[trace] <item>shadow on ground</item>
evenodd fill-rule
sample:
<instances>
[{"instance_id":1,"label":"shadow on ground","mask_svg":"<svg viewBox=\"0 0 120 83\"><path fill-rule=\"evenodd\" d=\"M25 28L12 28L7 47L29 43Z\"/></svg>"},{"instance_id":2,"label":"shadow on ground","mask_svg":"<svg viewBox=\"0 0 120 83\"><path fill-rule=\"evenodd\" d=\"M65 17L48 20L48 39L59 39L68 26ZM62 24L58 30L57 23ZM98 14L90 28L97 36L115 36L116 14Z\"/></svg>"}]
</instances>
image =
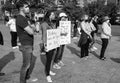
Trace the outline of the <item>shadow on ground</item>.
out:
<instances>
[{"instance_id":1,"label":"shadow on ground","mask_svg":"<svg viewBox=\"0 0 120 83\"><path fill-rule=\"evenodd\" d=\"M6 55L3 55L5 56L1 58L0 61L0 71L11 61L15 59L15 55L14 52L11 52Z\"/></svg>"},{"instance_id":2,"label":"shadow on ground","mask_svg":"<svg viewBox=\"0 0 120 83\"><path fill-rule=\"evenodd\" d=\"M99 56L95 51L91 51L93 52L89 52L92 54L96 57L99 58Z\"/></svg>"},{"instance_id":3,"label":"shadow on ground","mask_svg":"<svg viewBox=\"0 0 120 83\"><path fill-rule=\"evenodd\" d=\"M110 58L111 60L117 63L120 63L120 58Z\"/></svg>"},{"instance_id":4,"label":"shadow on ground","mask_svg":"<svg viewBox=\"0 0 120 83\"><path fill-rule=\"evenodd\" d=\"M96 43L100 45L102 45L102 42L99 40L95 40L95 44Z\"/></svg>"},{"instance_id":5,"label":"shadow on ground","mask_svg":"<svg viewBox=\"0 0 120 83\"><path fill-rule=\"evenodd\" d=\"M71 52L73 54L78 55L76 56L80 57L80 51L76 50L75 48L70 46L66 46Z\"/></svg>"}]
</instances>

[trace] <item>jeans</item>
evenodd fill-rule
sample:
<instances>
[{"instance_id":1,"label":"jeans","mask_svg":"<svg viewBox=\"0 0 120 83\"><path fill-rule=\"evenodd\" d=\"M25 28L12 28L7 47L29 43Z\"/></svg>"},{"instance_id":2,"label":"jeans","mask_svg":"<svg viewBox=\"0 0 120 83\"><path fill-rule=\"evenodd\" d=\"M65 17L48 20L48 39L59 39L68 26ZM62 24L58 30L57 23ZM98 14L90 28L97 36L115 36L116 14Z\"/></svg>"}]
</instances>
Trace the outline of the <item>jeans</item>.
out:
<instances>
[{"instance_id":1,"label":"jeans","mask_svg":"<svg viewBox=\"0 0 120 83\"><path fill-rule=\"evenodd\" d=\"M52 60L54 55L55 49L52 49L54 50L50 50L49 52L46 52L46 59L45 72L46 76L49 76L49 74L51 66Z\"/></svg>"},{"instance_id":2,"label":"jeans","mask_svg":"<svg viewBox=\"0 0 120 83\"><path fill-rule=\"evenodd\" d=\"M17 32L11 32L13 31L10 32L11 36L11 41L12 47L18 46L17 45Z\"/></svg>"},{"instance_id":3,"label":"jeans","mask_svg":"<svg viewBox=\"0 0 120 83\"><path fill-rule=\"evenodd\" d=\"M100 56L100 58L103 58L107 47L108 45L108 39L103 38L101 39L102 41L102 46Z\"/></svg>"},{"instance_id":4,"label":"jeans","mask_svg":"<svg viewBox=\"0 0 120 83\"><path fill-rule=\"evenodd\" d=\"M55 55L54 62L54 63L58 63L61 59L62 60L64 49L65 45L61 45L61 46L57 48L57 51Z\"/></svg>"},{"instance_id":5,"label":"jeans","mask_svg":"<svg viewBox=\"0 0 120 83\"><path fill-rule=\"evenodd\" d=\"M35 64L35 60L36 60L35 56L33 56L33 46L31 45L26 45L24 46L20 46L20 51L22 52L23 58L23 64L21 68L20 75L20 83L26 83L27 78L31 76L30 75L32 72Z\"/></svg>"}]
</instances>

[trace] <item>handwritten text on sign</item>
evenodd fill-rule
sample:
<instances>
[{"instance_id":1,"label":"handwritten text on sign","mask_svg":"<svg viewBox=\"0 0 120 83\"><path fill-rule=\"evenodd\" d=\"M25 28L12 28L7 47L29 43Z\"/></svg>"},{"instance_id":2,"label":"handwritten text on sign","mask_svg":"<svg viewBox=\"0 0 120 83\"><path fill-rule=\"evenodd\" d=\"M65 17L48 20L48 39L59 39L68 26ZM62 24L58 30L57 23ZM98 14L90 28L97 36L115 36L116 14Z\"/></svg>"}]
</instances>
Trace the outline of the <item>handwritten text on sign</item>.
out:
<instances>
[{"instance_id":1,"label":"handwritten text on sign","mask_svg":"<svg viewBox=\"0 0 120 83\"><path fill-rule=\"evenodd\" d=\"M60 30L58 29L49 29L51 30L47 30L47 51L54 49L60 46L60 40L59 42L60 36Z\"/></svg>"},{"instance_id":2,"label":"handwritten text on sign","mask_svg":"<svg viewBox=\"0 0 120 83\"><path fill-rule=\"evenodd\" d=\"M61 21L59 22L60 26L59 25L60 32L60 45L69 44L71 43L71 21Z\"/></svg>"}]
</instances>

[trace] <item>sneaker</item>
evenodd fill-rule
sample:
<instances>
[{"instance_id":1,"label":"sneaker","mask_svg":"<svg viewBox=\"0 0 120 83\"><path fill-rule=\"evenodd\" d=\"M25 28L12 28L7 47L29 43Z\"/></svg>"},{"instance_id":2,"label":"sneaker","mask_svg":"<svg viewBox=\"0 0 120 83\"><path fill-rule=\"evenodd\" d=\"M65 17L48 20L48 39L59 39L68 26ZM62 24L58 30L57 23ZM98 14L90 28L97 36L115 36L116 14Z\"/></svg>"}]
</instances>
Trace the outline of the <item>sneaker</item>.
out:
<instances>
[{"instance_id":1,"label":"sneaker","mask_svg":"<svg viewBox=\"0 0 120 83\"><path fill-rule=\"evenodd\" d=\"M25 80L27 80L27 82L34 82L38 81L38 78L30 78Z\"/></svg>"},{"instance_id":2,"label":"sneaker","mask_svg":"<svg viewBox=\"0 0 120 83\"><path fill-rule=\"evenodd\" d=\"M19 47L20 46L16 46L17 50Z\"/></svg>"},{"instance_id":3,"label":"sneaker","mask_svg":"<svg viewBox=\"0 0 120 83\"><path fill-rule=\"evenodd\" d=\"M73 39L77 39L77 37L73 37Z\"/></svg>"},{"instance_id":4,"label":"sneaker","mask_svg":"<svg viewBox=\"0 0 120 83\"><path fill-rule=\"evenodd\" d=\"M100 57L101 60L105 60L107 58L105 57Z\"/></svg>"},{"instance_id":5,"label":"sneaker","mask_svg":"<svg viewBox=\"0 0 120 83\"><path fill-rule=\"evenodd\" d=\"M47 78L46 76L47 82L52 82L51 76L47 76Z\"/></svg>"},{"instance_id":6,"label":"sneaker","mask_svg":"<svg viewBox=\"0 0 120 83\"><path fill-rule=\"evenodd\" d=\"M15 49L18 49L20 47L18 46L15 46L11 48Z\"/></svg>"},{"instance_id":7,"label":"sneaker","mask_svg":"<svg viewBox=\"0 0 120 83\"><path fill-rule=\"evenodd\" d=\"M15 47L11 47L14 49L16 49L16 45Z\"/></svg>"},{"instance_id":8,"label":"sneaker","mask_svg":"<svg viewBox=\"0 0 120 83\"><path fill-rule=\"evenodd\" d=\"M50 75L55 76L57 74L55 73L51 71L50 70Z\"/></svg>"},{"instance_id":9,"label":"sneaker","mask_svg":"<svg viewBox=\"0 0 120 83\"><path fill-rule=\"evenodd\" d=\"M90 52L92 52L96 50L92 48L91 49L90 47Z\"/></svg>"},{"instance_id":10,"label":"sneaker","mask_svg":"<svg viewBox=\"0 0 120 83\"><path fill-rule=\"evenodd\" d=\"M53 67L55 69L61 69L61 68L58 64L54 64Z\"/></svg>"},{"instance_id":11,"label":"sneaker","mask_svg":"<svg viewBox=\"0 0 120 83\"><path fill-rule=\"evenodd\" d=\"M94 45L93 48L94 50L98 50L97 49Z\"/></svg>"},{"instance_id":12,"label":"sneaker","mask_svg":"<svg viewBox=\"0 0 120 83\"><path fill-rule=\"evenodd\" d=\"M58 65L63 66L64 66L64 63L61 61L59 61Z\"/></svg>"}]
</instances>

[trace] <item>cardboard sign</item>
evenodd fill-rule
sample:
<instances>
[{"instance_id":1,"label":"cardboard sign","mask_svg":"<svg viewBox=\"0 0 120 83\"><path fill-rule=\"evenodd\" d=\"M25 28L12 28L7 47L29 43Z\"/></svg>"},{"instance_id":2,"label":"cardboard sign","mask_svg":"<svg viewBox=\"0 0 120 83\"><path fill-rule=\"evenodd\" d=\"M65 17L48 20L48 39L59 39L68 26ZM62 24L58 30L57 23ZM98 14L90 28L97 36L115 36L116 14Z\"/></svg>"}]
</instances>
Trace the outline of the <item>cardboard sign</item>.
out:
<instances>
[{"instance_id":1,"label":"cardboard sign","mask_svg":"<svg viewBox=\"0 0 120 83\"><path fill-rule=\"evenodd\" d=\"M59 25L60 32L60 45L69 44L71 43L71 21L61 21L59 22L60 26Z\"/></svg>"},{"instance_id":2,"label":"cardboard sign","mask_svg":"<svg viewBox=\"0 0 120 83\"><path fill-rule=\"evenodd\" d=\"M47 30L47 47L46 51L48 51L56 48L60 46L60 30L58 29L49 29L51 30Z\"/></svg>"}]
</instances>

